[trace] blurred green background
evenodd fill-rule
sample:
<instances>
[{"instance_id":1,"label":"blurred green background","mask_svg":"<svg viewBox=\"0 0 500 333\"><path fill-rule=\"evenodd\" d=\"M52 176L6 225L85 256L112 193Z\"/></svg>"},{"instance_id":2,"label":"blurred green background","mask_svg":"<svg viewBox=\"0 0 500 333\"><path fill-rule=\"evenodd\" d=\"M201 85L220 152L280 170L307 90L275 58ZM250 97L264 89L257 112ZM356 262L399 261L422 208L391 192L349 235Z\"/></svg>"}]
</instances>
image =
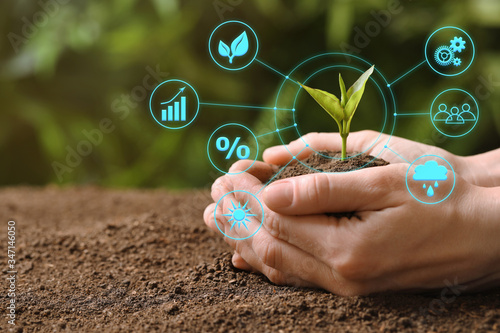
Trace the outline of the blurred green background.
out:
<instances>
[{"instance_id":1,"label":"blurred green background","mask_svg":"<svg viewBox=\"0 0 500 333\"><path fill-rule=\"evenodd\" d=\"M147 105L151 91L142 85L149 69L157 69L173 78L183 79L194 85L203 101L255 105L273 105L281 77L256 64L238 73L223 72L208 56L207 43L210 32L224 20L239 19L254 27L262 44L258 57L282 72L287 72L304 59L323 52L341 51L341 45L355 45L354 38L359 29L364 30L367 23L374 20L373 11L387 10L394 1L380 0L355 1L345 0L112 0L105 1L53 0L47 1L5 0L0 3L0 102L0 144L2 155L0 167L0 185L29 184L94 184L116 187L153 187L184 188L206 186L217 176L206 155L206 144L211 132L223 123L236 122L248 125L258 134L274 129L273 112L203 108L196 122L184 131L167 131L151 120ZM500 47L497 39L500 34L500 1L496 0L401 1L401 11L391 16L391 23L356 53L376 63L390 81L423 60L423 46L428 36L439 27L453 25L465 29L476 40L477 60L465 74L451 79L439 77L425 65L395 87L400 111L425 111L436 94L451 86L480 93L481 120L473 133L461 139L449 139L438 135L428 120L413 118L399 121L395 135L436 145L461 155L478 153L500 147ZM96 129L103 118L109 118L115 127L76 166L57 176L52 162L64 163L69 149L74 149L85 137L84 132ZM127 95L131 96L127 107L119 112L116 105ZM268 137L260 144L266 146L278 143L275 137ZM356 122L363 129L363 118Z\"/></svg>"}]
</instances>

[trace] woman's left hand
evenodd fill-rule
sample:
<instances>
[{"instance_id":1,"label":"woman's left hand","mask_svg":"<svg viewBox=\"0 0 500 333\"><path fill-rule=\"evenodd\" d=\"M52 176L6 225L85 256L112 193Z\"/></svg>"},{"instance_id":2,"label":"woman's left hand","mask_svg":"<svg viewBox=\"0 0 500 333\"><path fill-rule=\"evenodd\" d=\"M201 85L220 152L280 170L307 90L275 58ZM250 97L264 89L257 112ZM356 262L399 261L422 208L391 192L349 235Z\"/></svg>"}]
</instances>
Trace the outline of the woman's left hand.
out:
<instances>
[{"instance_id":1,"label":"woman's left hand","mask_svg":"<svg viewBox=\"0 0 500 333\"><path fill-rule=\"evenodd\" d=\"M498 228L483 206L495 207L495 202L488 189L476 187L464 181L458 175L453 195L439 205L424 205L413 199L406 189L405 180L408 164L397 164L340 174L313 174L277 181L260 191L275 170L267 164L258 162L246 173L218 178L212 188L212 197L216 203L229 192L239 190L257 193L265 214L263 226L253 237L243 240L235 240L225 237L225 241L235 250L233 262L237 268L261 272L276 284L319 287L341 295L357 295L389 290L420 290L444 287L447 281L457 281L462 285L470 283L470 287L486 286L498 272ZM215 203L206 208L204 222L214 231L219 232L214 217ZM220 211L216 215L219 224L227 234L231 227ZM349 219L345 217L338 218L325 213L356 212L356 217ZM233 166L232 172L246 169L251 161L240 161Z\"/></svg>"}]
</instances>

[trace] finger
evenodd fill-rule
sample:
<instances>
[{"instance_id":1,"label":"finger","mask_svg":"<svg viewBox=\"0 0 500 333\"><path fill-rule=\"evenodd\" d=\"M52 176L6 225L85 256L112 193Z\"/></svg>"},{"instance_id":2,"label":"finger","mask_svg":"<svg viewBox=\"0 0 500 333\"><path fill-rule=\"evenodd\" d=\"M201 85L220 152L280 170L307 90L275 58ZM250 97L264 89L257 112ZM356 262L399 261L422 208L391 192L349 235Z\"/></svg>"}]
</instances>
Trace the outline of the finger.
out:
<instances>
[{"instance_id":1,"label":"finger","mask_svg":"<svg viewBox=\"0 0 500 333\"><path fill-rule=\"evenodd\" d=\"M217 209L217 215L214 219L216 227L227 237L238 239L245 239L253 236L261 228L264 217L264 207L261 202L254 193L258 194L264 187L262 183L249 174L245 173L238 176L232 177L233 181L237 177L236 185L233 185L234 191L225 193L221 192L219 193L213 192L212 195L216 201ZM251 183L247 186L241 184Z\"/></svg>"},{"instance_id":2,"label":"finger","mask_svg":"<svg viewBox=\"0 0 500 333\"><path fill-rule=\"evenodd\" d=\"M298 269L297 264L293 267L284 267L280 261L281 259L275 257L274 252L268 257L263 254L261 248L266 246L277 245L277 251L281 256L281 252L291 250L293 246L271 236L269 233L260 228L259 232L252 237L246 239L230 238L226 237L225 241L244 257L247 263L263 273L273 282L277 284L286 284L290 282L286 277L293 276L300 278L297 272L292 273L292 269ZM243 231L237 227L232 230L239 236L242 238L247 234L240 235ZM227 223L223 225L226 234L229 232ZM306 281L313 282L311 281L306 279ZM258 251L261 251L259 255Z\"/></svg>"},{"instance_id":3,"label":"finger","mask_svg":"<svg viewBox=\"0 0 500 333\"><path fill-rule=\"evenodd\" d=\"M288 216L279 214L269 211L265 215L262 224L266 231L274 237L289 243L301 249L314 256L328 259L323 257L327 251L324 250L333 246L331 244L341 243L337 241L344 237L345 230L337 230L338 219L324 215ZM204 219L211 229L217 232L221 230L224 234L240 240L248 237L253 233L249 231L243 226L233 226L228 217L222 214L223 209L223 204L217 205L217 220L214 214L215 204L210 204L205 211ZM257 216L249 216L248 228L257 228L262 222L261 217Z\"/></svg>"},{"instance_id":4,"label":"finger","mask_svg":"<svg viewBox=\"0 0 500 333\"><path fill-rule=\"evenodd\" d=\"M268 181L279 169L278 167L265 163L258 161L243 160L237 162L233 164L229 170L230 174L238 174L242 172L246 172L252 175L258 179L263 183Z\"/></svg>"},{"instance_id":5,"label":"finger","mask_svg":"<svg viewBox=\"0 0 500 333\"><path fill-rule=\"evenodd\" d=\"M407 197L397 194L405 189L405 182L406 166L398 164L371 168L345 173L332 174L320 173L291 178L275 182L267 187L263 192L263 199L268 208L278 213L288 215L306 215L336 212L369 211L378 210L398 205Z\"/></svg>"},{"instance_id":6,"label":"finger","mask_svg":"<svg viewBox=\"0 0 500 333\"><path fill-rule=\"evenodd\" d=\"M312 133L305 136L294 141L287 145L283 145L267 148L263 153L263 158L264 162L275 165L284 165L288 163L294 156L298 159L303 159L309 156L313 151L311 148L311 143L309 143L310 139L306 141L307 137L311 138L313 137Z\"/></svg>"},{"instance_id":7,"label":"finger","mask_svg":"<svg viewBox=\"0 0 500 333\"><path fill-rule=\"evenodd\" d=\"M216 205L217 204L213 203L208 206L207 207L204 212L204 221L207 226L214 231L218 233L220 232L218 228L217 227L215 219L215 215L220 216L220 210L217 206L217 210L218 214L215 214Z\"/></svg>"},{"instance_id":8,"label":"finger","mask_svg":"<svg viewBox=\"0 0 500 333\"><path fill-rule=\"evenodd\" d=\"M316 258L331 267L337 257L346 252L346 244L350 245L354 241L353 237L359 237L357 230L369 221L372 214L379 213L369 212L356 213L362 222L356 219L344 219L326 215L288 216L272 213L267 215L262 228L272 236L296 247Z\"/></svg>"},{"instance_id":9,"label":"finger","mask_svg":"<svg viewBox=\"0 0 500 333\"><path fill-rule=\"evenodd\" d=\"M254 271L253 267L248 264L241 256L241 255L236 252L233 255L232 260L233 266L241 270L250 271Z\"/></svg>"},{"instance_id":10,"label":"finger","mask_svg":"<svg viewBox=\"0 0 500 333\"><path fill-rule=\"evenodd\" d=\"M300 225L307 228L300 230L294 235L294 239L301 240L295 243L306 248L319 241L338 244L339 249L335 250L335 246L329 246L326 252L327 247L315 246L313 251L318 255L313 255L302 248L275 237L264 228L251 238L243 240L237 240L225 237L225 240L250 266L266 275L274 284L285 285L316 287L321 287L341 295L366 293L368 286L361 281L348 281L331 268L334 257L341 254L344 249L340 247L346 242L337 241L327 235L333 235L319 225L315 228L318 232L314 235L310 235L311 230L307 230L308 221L303 217ZM326 216L319 216L321 220L326 221ZM288 224L289 218L283 221ZM340 232L337 236L342 237Z\"/></svg>"},{"instance_id":11,"label":"finger","mask_svg":"<svg viewBox=\"0 0 500 333\"><path fill-rule=\"evenodd\" d=\"M263 158L266 163L278 165L284 165L290 161L295 156L299 159L303 159L310 155L313 151L327 150L334 151L340 151L342 148L342 139L338 133L310 133L284 146L277 146L269 148L263 152ZM350 133L347 143L347 150L353 152L363 151L373 145L373 141L380 136L386 136L372 131L362 131ZM371 150L370 148L367 152L368 154Z\"/></svg>"},{"instance_id":12,"label":"finger","mask_svg":"<svg viewBox=\"0 0 500 333\"><path fill-rule=\"evenodd\" d=\"M221 211L227 212L231 210L233 202L238 202L231 194L223 199L219 204L217 219L215 220L216 226L220 230L226 235L241 240L245 239L257 231L261 224L275 237L290 243L317 257L321 257L325 252L326 247L324 241L325 230L329 235L328 230L335 226L337 219L325 215L289 216L274 213L266 207L263 220L258 207L252 207L249 213L258 215L248 217L248 221L243 224L234 224L235 221L233 217L226 214L222 214ZM243 199L238 201L243 203L247 201Z\"/></svg>"},{"instance_id":13,"label":"finger","mask_svg":"<svg viewBox=\"0 0 500 333\"><path fill-rule=\"evenodd\" d=\"M320 260L299 248L288 243L275 238L266 232L263 232L250 240L253 252L257 257L257 260L262 263L263 267L268 267L272 270L266 274L271 281L278 284L282 284L279 278L288 279L288 283L326 288L331 291L341 293L344 287L345 281L333 270L327 265Z\"/></svg>"},{"instance_id":14,"label":"finger","mask_svg":"<svg viewBox=\"0 0 500 333\"><path fill-rule=\"evenodd\" d=\"M334 249L336 244L343 244L342 238L345 236L346 230L339 228L339 222L337 218L328 216L323 214L319 215L295 216L289 216L271 213L267 215L266 219L264 220L263 227L270 235L294 246L302 250L326 263L331 261L332 249Z\"/></svg>"},{"instance_id":15,"label":"finger","mask_svg":"<svg viewBox=\"0 0 500 333\"><path fill-rule=\"evenodd\" d=\"M224 196L229 193L235 191L246 191L252 193L257 193L262 189L263 185L261 181L256 177L248 173L242 173L237 175L228 175L221 177L216 180L212 186L211 196L214 201L217 202Z\"/></svg>"},{"instance_id":16,"label":"finger","mask_svg":"<svg viewBox=\"0 0 500 333\"><path fill-rule=\"evenodd\" d=\"M243 241L237 241L229 238L225 238L225 241L239 253L241 257L253 270L257 270L263 274L272 282L279 285L289 285L299 287L317 287L321 285L301 278L296 274L291 274L281 271L275 267L271 267L261 260L261 258L256 253L252 245L253 243L252 239L248 239ZM294 271L292 270L301 271L305 269L301 266L298 266L296 261L293 266L288 266L287 271ZM278 241L275 238L274 241Z\"/></svg>"},{"instance_id":17,"label":"finger","mask_svg":"<svg viewBox=\"0 0 500 333\"><path fill-rule=\"evenodd\" d=\"M268 233L261 228L253 236L248 237L249 233L246 228L232 225L235 223L228 223L229 217L222 215L218 215L217 225L226 236L229 235L231 236L223 238L245 262L237 261L236 265L241 265L243 269L248 268L249 265L253 271L257 270L264 274L273 282L277 284L285 284L297 286L314 286L314 284L309 281L302 280L296 275L289 275L267 265L260 260L258 255L255 252L252 244L259 234L259 233L263 233L269 236ZM250 229L250 235L253 232L252 227L258 227L261 222L261 218L258 216L250 216L248 226ZM268 237L271 239L278 240L272 237ZM240 258L236 257L235 259L237 260Z\"/></svg>"}]
</instances>

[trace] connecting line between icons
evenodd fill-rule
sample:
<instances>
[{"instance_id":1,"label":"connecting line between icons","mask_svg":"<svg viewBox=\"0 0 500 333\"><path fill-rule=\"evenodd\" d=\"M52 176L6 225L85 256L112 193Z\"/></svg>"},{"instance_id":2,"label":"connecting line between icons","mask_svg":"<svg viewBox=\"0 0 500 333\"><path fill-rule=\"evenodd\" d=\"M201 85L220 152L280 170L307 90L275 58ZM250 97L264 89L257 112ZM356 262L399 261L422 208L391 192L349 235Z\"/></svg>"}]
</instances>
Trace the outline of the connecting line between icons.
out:
<instances>
[{"instance_id":1,"label":"connecting line between icons","mask_svg":"<svg viewBox=\"0 0 500 333\"><path fill-rule=\"evenodd\" d=\"M301 85L297 82L291 79L289 76L282 73L265 63L260 60L256 58L255 61L256 61L265 67L276 73L280 75L286 79L300 86Z\"/></svg>"},{"instance_id":2,"label":"connecting line between icons","mask_svg":"<svg viewBox=\"0 0 500 333\"><path fill-rule=\"evenodd\" d=\"M294 111L294 109L279 108L273 107L261 107L257 106L237 105L228 104L212 103L200 102L200 105L202 105L210 107L219 107L236 108L255 109L260 110L264 110L277 111L275 110L282 111Z\"/></svg>"},{"instance_id":3,"label":"connecting line between icons","mask_svg":"<svg viewBox=\"0 0 500 333\"><path fill-rule=\"evenodd\" d=\"M411 164L412 163L405 158L390 148L386 145L385 147L384 145L384 148L389 150L400 158L407 162L407 163Z\"/></svg>"},{"instance_id":4,"label":"connecting line between icons","mask_svg":"<svg viewBox=\"0 0 500 333\"><path fill-rule=\"evenodd\" d=\"M277 129L271 132L270 132L256 136L256 138L262 137L268 135L278 133L282 131L297 127L297 124L294 124L294 125L286 127L281 129Z\"/></svg>"},{"instance_id":5,"label":"connecting line between icons","mask_svg":"<svg viewBox=\"0 0 500 333\"><path fill-rule=\"evenodd\" d=\"M305 149L309 147L309 146L307 143L306 145L298 154L294 155L290 161L284 166L268 181L255 195L257 195L273 181L288 165L297 159L297 155L298 157Z\"/></svg>"},{"instance_id":6,"label":"connecting line between icons","mask_svg":"<svg viewBox=\"0 0 500 333\"><path fill-rule=\"evenodd\" d=\"M414 71L428 61L426 60L424 60L416 66L411 69L401 76L391 83L386 86L390 87L403 78L409 74Z\"/></svg>"},{"instance_id":7,"label":"connecting line between icons","mask_svg":"<svg viewBox=\"0 0 500 333\"><path fill-rule=\"evenodd\" d=\"M393 115L398 117L402 116L429 116L430 114L429 112L425 113L426 112L417 112L413 113L396 113Z\"/></svg>"}]
</instances>

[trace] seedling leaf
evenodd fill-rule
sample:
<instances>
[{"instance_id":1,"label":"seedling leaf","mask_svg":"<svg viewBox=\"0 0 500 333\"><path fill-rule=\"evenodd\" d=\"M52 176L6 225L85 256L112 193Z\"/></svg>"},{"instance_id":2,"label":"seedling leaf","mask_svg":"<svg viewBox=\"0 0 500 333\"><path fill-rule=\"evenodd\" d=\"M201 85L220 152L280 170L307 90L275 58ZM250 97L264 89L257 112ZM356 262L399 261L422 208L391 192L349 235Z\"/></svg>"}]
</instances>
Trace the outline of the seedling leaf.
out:
<instances>
[{"instance_id":1,"label":"seedling leaf","mask_svg":"<svg viewBox=\"0 0 500 333\"><path fill-rule=\"evenodd\" d=\"M351 120L359 104L364 92L366 84L370 76L374 70L374 66L373 66L363 74L351 87L348 91L347 95L349 99L345 107L345 111L347 120Z\"/></svg>"},{"instance_id":2,"label":"seedling leaf","mask_svg":"<svg viewBox=\"0 0 500 333\"><path fill-rule=\"evenodd\" d=\"M350 87L347 93L348 98L349 98L357 91L358 91L363 88L366 83L366 82L373 72L375 67L373 64L373 66L360 76L356 82Z\"/></svg>"},{"instance_id":3,"label":"seedling leaf","mask_svg":"<svg viewBox=\"0 0 500 333\"><path fill-rule=\"evenodd\" d=\"M341 104L342 108L345 108L345 106L348 100L347 94L344 81L343 80L342 76L339 72L339 83L341 90Z\"/></svg>"},{"instance_id":4,"label":"seedling leaf","mask_svg":"<svg viewBox=\"0 0 500 333\"><path fill-rule=\"evenodd\" d=\"M344 116L342 108L339 99L334 95L325 91L308 87L299 83L316 101L340 126Z\"/></svg>"}]
</instances>

